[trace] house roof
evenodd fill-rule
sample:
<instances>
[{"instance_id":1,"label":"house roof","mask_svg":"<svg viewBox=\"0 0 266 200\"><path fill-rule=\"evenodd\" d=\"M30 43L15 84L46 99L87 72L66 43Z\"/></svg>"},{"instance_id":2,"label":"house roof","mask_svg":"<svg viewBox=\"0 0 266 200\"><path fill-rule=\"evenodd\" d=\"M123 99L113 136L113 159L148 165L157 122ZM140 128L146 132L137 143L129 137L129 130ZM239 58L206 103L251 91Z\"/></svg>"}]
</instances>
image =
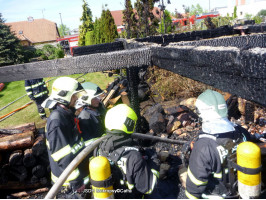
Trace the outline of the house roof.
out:
<instances>
[{"instance_id":1,"label":"house roof","mask_svg":"<svg viewBox=\"0 0 266 200\"><path fill-rule=\"evenodd\" d=\"M114 11L110 11L114 19L116 26L119 26L124 25L123 20L123 10L118 10ZM158 7L154 7L153 12L153 13L155 17L160 19L160 12L161 12L159 8ZM134 9L133 10L136 14L136 10ZM159 14L157 14L157 9L159 12Z\"/></svg>"},{"instance_id":2,"label":"house roof","mask_svg":"<svg viewBox=\"0 0 266 200\"><path fill-rule=\"evenodd\" d=\"M11 29L20 40L26 40L31 42L32 43L38 43L52 41L56 41L57 37L59 37L59 35L56 23L53 22L45 19L35 19L32 21L23 21L6 23L9 27L10 25Z\"/></svg>"}]
</instances>

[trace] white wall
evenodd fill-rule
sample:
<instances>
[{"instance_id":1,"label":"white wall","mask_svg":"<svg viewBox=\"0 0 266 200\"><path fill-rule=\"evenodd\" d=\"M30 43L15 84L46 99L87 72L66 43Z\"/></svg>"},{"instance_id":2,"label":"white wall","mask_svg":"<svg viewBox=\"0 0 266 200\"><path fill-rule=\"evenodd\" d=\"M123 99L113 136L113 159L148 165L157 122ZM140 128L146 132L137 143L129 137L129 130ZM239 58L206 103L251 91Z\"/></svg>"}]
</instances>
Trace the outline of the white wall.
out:
<instances>
[{"instance_id":1,"label":"white wall","mask_svg":"<svg viewBox=\"0 0 266 200\"><path fill-rule=\"evenodd\" d=\"M260 10L265 9L266 9L266 0L253 0L249 1L245 1L248 3L245 5L241 5L237 6L237 13L238 19L243 19L246 13L247 14L252 14L253 16L257 14ZM227 16L227 12L231 17L233 15L234 11L235 0L228 0L228 7L219 9L218 10L221 16Z\"/></svg>"}]
</instances>

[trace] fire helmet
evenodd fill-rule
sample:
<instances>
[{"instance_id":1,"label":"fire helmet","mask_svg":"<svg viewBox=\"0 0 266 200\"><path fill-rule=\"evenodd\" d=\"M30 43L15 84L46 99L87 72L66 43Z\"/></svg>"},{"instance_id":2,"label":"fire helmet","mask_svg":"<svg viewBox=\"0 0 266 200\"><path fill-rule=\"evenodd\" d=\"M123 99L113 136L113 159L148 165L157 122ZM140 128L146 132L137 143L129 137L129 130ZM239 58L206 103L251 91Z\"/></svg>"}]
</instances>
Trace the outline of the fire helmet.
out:
<instances>
[{"instance_id":1,"label":"fire helmet","mask_svg":"<svg viewBox=\"0 0 266 200\"><path fill-rule=\"evenodd\" d=\"M69 77L61 77L57 79L56 79L53 84L52 87L52 91L50 96L42 105L47 108L52 108L56 103L60 103L65 105L69 105L72 95L76 93L81 92L83 89L80 83L74 79Z\"/></svg>"},{"instance_id":2,"label":"fire helmet","mask_svg":"<svg viewBox=\"0 0 266 200\"><path fill-rule=\"evenodd\" d=\"M84 90L77 101L75 107L77 109L85 105L91 105L91 103L92 99L99 96L104 93L99 86L93 83L89 82L86 82L81 84L84 89Z\"/></svg>"},{"instance_id":3,"label":"fire helmet","mask_svg":"<svg viewBox=\"0 0 266 200\"><path fill-rule=\"evenodd\" d=\"M137 116L133 109L128 106L125 104L119 104L107 111L105 119L105 125L106 129L112 132L119 133L119 132L123 132L127 134L131 134L134 132L137 120Z\"/></svg>"},{"instance_id":4,"label":"fire helmet","mask_svg":"<svg viewBox=\"0 0 266 200\"><path fill-rule=\"evenodd\" d=\"M228 111L226 103L224 97L219 93L215 91L209 89L200 94L196 101L195 105L199 113L199 115L202 119L203 122L211 121L212 120L219 119L227 117Z\"/></svg>"}]
</instances>

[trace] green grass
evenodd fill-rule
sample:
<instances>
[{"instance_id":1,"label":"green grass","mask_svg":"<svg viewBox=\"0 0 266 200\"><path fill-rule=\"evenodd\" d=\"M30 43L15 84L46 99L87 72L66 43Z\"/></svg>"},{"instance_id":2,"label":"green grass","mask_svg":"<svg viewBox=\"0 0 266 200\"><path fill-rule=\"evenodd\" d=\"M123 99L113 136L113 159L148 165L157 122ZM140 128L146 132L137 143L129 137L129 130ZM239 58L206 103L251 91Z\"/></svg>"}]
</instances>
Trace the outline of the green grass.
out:
<instances>
[{"instance_id":1,"label":"green grass","mask_svg":"<svg viewBox=\"0 0 266 200\"><path fill-rule=\"evenodd\" d=\"M19 111L13 115L6 119L0 122L0 128L11 128L15 126L27 123L35 123L37 128L44 127L46 122L41 119L40 118L38 113L36 104L34 103L29 106ZM0 93L0 109L2 108L11 102L26 94L24 86L24 81L17 81L15 82L5 83L5 87ZM115 77L108 77L107 75L100 72L94 73L89 73L82 77L78 79L79 82L86 81L92 82L100 86L102 89L106 89L108 83L113 81ZM0 111L0 117L5 115L10 112L22 106L31 101L27 95L22 98L4 109ZM55 79L49 82L48 88L51 92L51 87ZM75 75L71 75L68 77L77 78L83 74L76 74ZM48 77L43 80L48 81ZM45 113L49 113L48 108Z\"/></svg>"}]
</instances>

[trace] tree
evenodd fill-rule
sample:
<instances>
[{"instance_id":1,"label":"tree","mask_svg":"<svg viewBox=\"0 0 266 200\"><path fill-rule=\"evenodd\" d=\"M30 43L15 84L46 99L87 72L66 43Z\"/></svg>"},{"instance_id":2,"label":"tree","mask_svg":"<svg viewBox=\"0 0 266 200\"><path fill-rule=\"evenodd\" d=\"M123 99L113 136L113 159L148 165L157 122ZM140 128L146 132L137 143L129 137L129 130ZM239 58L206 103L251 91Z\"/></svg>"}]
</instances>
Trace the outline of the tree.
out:
<instances>
[{"instance_id":1,"label":"tree","mask_svg":"<svg viewBox=\"0 0 266 200\"><path fill-rule=\"evenodd\" d=\"M70 35L70 27L69 29L66 25L62 24L64 25L61 24L59 27L58 31L59 31L60 36Z\"/></svg>"},{"instance_id":2,"label":"tree","mask_svg":"<svg viewBox=\"0 0 266 200\"><path fill-rule=\"evenodd\" d=\"M193 15L199 15L203 13L204 13L203 9L198 3L195 7L194 5L191 6L189 14L192 16Z\"/></svg>"},{"instance_id":3,"label":"tree","mask_svg":"<svg viewBox=\"0 0 266 200\"><path fill-rule=\"evenodd\" d=\"M236 19L237 17L237 6L234 7L233 19Z\"/></svg>"},{"instance_id":4,"label":"tree","mask_svg":"<svg viewBox=\"0 0 266 200\"><path fill-rule=\"evenodd\" d=\"M104 38L104 43L107 43L114 42L115 38L118 38L117 26L115 25L114 18L113 18L109 9L106 9L102 17L101 18L103 26L103 33L102 31Z\"/></svg>"},{"instance_id":5,"label":"tree","mask_svg":"<svg viewBox=\"0 0 266 200\"><path fill-rule=\"evenodd\" d=\"M173 31L172 21L170 13L168 10L165 10L164 13L164 19L165 20L161 19L161 22L159 26L158 32L164 33L164 23L165 25L165 29L166 29L165 33L169 33Z\"/></svg>"},{"instance_id":6,"label":"tree","mask_svg":"<svg viewBox=\"0 0 266 200\"><path fill-rule=\"evenodd\" d=\"M83 0L83 4L82 6L83 10L82 17L81 16L80 20L82 23L79 28L80 35L79 36L79 43L78 41L79 46L83 46L85 45L86 33L93 30L92 11L91 13L91 11L86 1L87 0Z\"/></svg>"},{"instance_id":7,"label":"tree","mask_svg":"<svg viewBox=\"0 0 266 200\"><path fill-rule=\"evenodd\" d=\"M19 40L15 35L12 31L11 33L10 27L4 24L5 20L2 18L2 14L0 12L0 66L12 65L13 64L21 63L24 61L24 57L22 47Z\"/></svg>"},{"instance_id":8,"label":"tree","mask_svg":"<svg viewBox=\"0 0 266 200\"><path fill-rule=\"evenodd\" d=\"M123 10L123 23L124 23L126 27L126 31L127 39L131 38L132 36L135 37L136 37L136 32L135 34L136 26L136 19L134 11L133 13L132 3L131 5L131 0L125 0L125 10Z\"/></svg>"},{"instance_id":9,"label":"tree","mask_svg":"<svg viewBox=\"0 0 266 200\"><path fill-rule=\"evenodd\" d=\"M49 60L53 59L62 58L64 57L64 51L62 50L60 45L59 45L56 47L52 45L48 44L46 46L45 44L41 50L38 50L38 54L40 55L43 60Z\"/></svg>"},{"instance_id":10,"label":"tree","mask_svg":"<svg viewBox=\"0 0 266 200\"><path fill-rule=\"evenodd\" d=\"M159 0L137 0L135 4L135 7L137 11L137 17L138 17L137 21L138 33L138 37L145 37L150 35L154 35L157 31L159 21L153 14L154 3L158 1Z\"/></svg>"}]
</instances>

